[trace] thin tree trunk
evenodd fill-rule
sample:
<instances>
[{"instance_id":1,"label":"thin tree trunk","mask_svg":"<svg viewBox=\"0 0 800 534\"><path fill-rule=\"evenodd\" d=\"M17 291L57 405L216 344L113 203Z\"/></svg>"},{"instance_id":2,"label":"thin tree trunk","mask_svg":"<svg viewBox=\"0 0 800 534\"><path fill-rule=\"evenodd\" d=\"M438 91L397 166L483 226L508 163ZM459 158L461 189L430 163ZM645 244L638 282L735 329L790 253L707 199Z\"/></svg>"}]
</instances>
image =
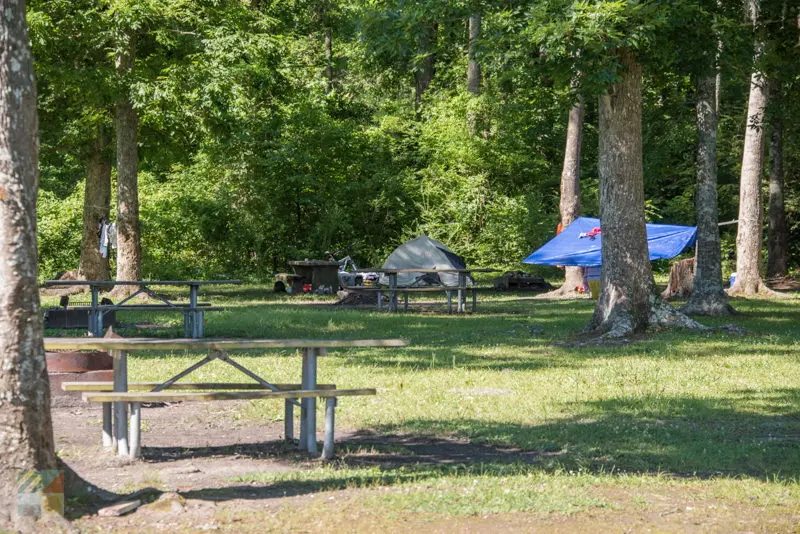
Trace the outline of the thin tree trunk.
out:
<instances>
[{"instance_id":1,"label":"thin tree trunk","mask_svg":"<svg viewBox=\"0 0 800 534\"><path fill-rule=\"evenodd\" d=\"M16 517L18 474L25 471L53 470L57 468L50 408L49 386L42 340L43 328L37 283L36 205L38 185L38 138L34 74L26 23L24 1L0 0L0 281L0 411L0 531L9 528L31 528L24 518Z\"/></svg>"},{"instance_id":2,"label":"thin tree trunk","mask_svg":"<svg viewBox=\"0 0 800 534\"><path fill-rule=\"evenodd\" d=\"M477 42L480 37L482 15L479 11L470 15L468 23L469 38L468 41L468 55L467 78L466 88L468 93L475 96L480 95L481 87L481 73L480 64L477 59L476 54L476 48ZM470 135L476 135L478 119L475 109L469 108L467 114L467 124Z\"/></svg>"},{"instance_id":3,"label":"thin tree trunk","mask_svg":"<svg viewBox=\"0 0 800 534\"><path fill-rule=\"evenodd\" d=\"M788 271L788 250L789 238L784 203L784 181L783 142L784 122L780 113L775 113L772 120L772 129L770 149L771 162L769 188L769 216L767 278L787 276ZM774 102L781 102L782 84L776 81L773 85Z\"/></svg>"},{"instance_id":4,"label":"thin tree trunk","mask_svg":"<svg viewBox=\"0 0 800 534\"><path fill-rule=\"evenodd\" d=\"M326 65L325 70L326 79L327 79L326 95L330 94L334 88L333 52L332 45L332 30L330 27L326 27L324 36L325 56Z\"/></svg>"},{"instance_id":5,"label":"thin tree trunk","mask_svg":"<svg viewBox=\"0 0 800 534\"><path fill-rule=\"evenodd\" d=\"M560 218L562 227L565 228L580 216L580 162L582 139L582 130L585 106L583 97L579 94L569 113L564 160L561 174L560 197ZM583 284L582 268L578 267L568 266L565 269L565 282L561 287L553 291L543 294L540 298L568 297L579 298L588 298L589 293L580 293L575 289Z\"/></svg>"},{"instance_id":6,"label":"thin tree trunk","mask_svg":"<svg viewBox=\"0 0 800 534\"><path fill-rule=\"evenodd\" d=\"M470 94L479 95L481 87L481 68L476 56L476 48L477 42L480 37L482 16L480 12L474 12L469 18L468 64L467 73L467 90Z\"/></svg>"},{"instance_id":7,"label":"thin tree trunk","mask_svg":"<svg viewBox=\"0 0 800 534\"><path fill-rule=\"evenodd\" d=\"M625 48L617 52L619 62L624 70L621 81L609 88L599 99L599 144L600 214L603 236L601 292L588 329L609 338L624 337L643 330L652 325L677 325L696 328L702 327L664 302L656 293L648 252L645 221L641 125L642 121L642 69L634 54Z\"/></svg>"},{"instance_id":8,"label":"thin tree trunk","mask_svg":"<svg viewBox=\"0 0 800 534\"><path fill-rule=\"evenodd\" d=\"M696 111L698 143L696 161L697 182L696 203L697 230L696 253L692 291L688 302L682 311L689 314L719 316L732 314L733 310L728 303L728 299L722 285L721 254L718 220L717 183L717 156L716 152L717 132L716 86L718 82L716 73L712 72L698 78Z\"/></svg>"},{"instance_id":9,"label":"thin tree trunk","mask_svg":"<svg viewBox=\"0 0 800 534\"><path fill-rule=\"evenodd\" d=\"M98 137L91 149L87 167L87 174L84 191L83 228L80 262L78 271L80 279L91 280L110 280L108 257L104 259L99 250L99 231L101 220L109 221L111 193L111 164L104 155L106 141L102 126L98 132Z\"/></svg>"},{"instance_id":10,"label":"thin tree trunk","mask_svg":"<svg viewBox=\"0 0 800 534\"><path fill-rule=\"evenodd\" d=\"M140 267L141 256L138 188L138 116L131 102L127 91L123 91L116 104L117 168L117 227L118 243L116 280L141 280ZM135 35L129 32L116 57L117 74L122 80L128 76L133 66L136 44ZM131 291L132 286L118 286L115 290L115 294L124 294Z\"/></svg>"},{"instance_id":11,"label":"thin tree trunk","mask_svg":"<svg viewBox=\"0 0 800 534\"><path fill-rule=\"evenodd\" d=\"M437 31L437 25L434 23L423 25L422 32L418 38L418 53L423 56L422 60L416 71L415 80L415 105L418 109L421 103L423 95L429 87L435 73L435 64L436 56L434 51Z\"/></svg>"}]
</instances>

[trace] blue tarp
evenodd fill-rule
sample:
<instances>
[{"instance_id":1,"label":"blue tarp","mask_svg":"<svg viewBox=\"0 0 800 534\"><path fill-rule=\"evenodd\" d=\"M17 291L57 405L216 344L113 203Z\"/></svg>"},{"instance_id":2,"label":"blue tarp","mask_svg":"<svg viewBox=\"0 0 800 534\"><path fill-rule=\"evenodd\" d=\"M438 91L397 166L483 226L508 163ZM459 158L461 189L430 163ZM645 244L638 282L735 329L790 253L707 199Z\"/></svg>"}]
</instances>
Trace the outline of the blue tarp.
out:
<instances>
[{"instance_id":1,"label":"blue tarp","mask_svg":"<svg viewBox=\"0 0 800 534\"><path fill-rule=\"evenodd\" d=\"M602 232L593 238L587 237L580 238L581 234L590 233L595 228L600 227L600 219L594 218L580 217L555 237L525 259L522 263L568 266L577 266L588 267L601 265ZM685 248L695 244L697 227L657 224L647 224L646 229L650 260L671 258L681 253Z\"/></svg>"}]
</instances>

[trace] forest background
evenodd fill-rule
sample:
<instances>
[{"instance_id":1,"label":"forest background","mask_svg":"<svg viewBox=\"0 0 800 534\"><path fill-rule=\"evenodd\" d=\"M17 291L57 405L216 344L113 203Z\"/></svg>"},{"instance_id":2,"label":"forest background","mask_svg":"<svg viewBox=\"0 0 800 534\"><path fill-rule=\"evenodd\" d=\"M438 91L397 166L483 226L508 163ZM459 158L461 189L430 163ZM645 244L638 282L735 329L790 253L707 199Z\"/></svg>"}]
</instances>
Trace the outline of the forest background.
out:
<instances>
[{"instance_id":1,"label":"forest background","mask_svg":"<svg viewBox=\"0 0 800 534\"><path fill-rule=\"evenodd\" d=\"M566 59L593 52L581 48L615 31L614 14L629 8L629 2L577 2L398 0L344 1L138 0L32 0L27 7L39 94L41 187L38 206L40 278L52 278L78 266L84 227L86 180L107 179L111 220L116 204L115 116L121 98L129 100L138 120L138 190L141 224L141 277L147 279L237 277L260 280L285 267L286 260L323 257L326 251L352 255L360 265L376 265L402 242L423 232L446 243L473 265L518 268L520 260L552 236L559 221L559 191L569 110L580 93L592 95L592 85L608 85L609 70ZM643 134L647 221L695 225L697 123L692 63L696 53L717 55L720 75L718 139L717 145L719 221L736 219L755 32L767 43L760 67L774 83L764 129L782 132L781 147L770 142L770 153L782 155L789 268L796 271L800 258L800 121L791 121L800 107L800 67L797 62L798 22L786 1L764 2L759 25L748 23L740 2L664 2L663 17L649 17L642 39L661 34L672 47L644 62ZM581 158L581 214L598 216L597 101L586 97ZM736 225L722 227L723 273L734 271ZM134 43L127 67L119 50Z\"/></svg>"}]
</instances>

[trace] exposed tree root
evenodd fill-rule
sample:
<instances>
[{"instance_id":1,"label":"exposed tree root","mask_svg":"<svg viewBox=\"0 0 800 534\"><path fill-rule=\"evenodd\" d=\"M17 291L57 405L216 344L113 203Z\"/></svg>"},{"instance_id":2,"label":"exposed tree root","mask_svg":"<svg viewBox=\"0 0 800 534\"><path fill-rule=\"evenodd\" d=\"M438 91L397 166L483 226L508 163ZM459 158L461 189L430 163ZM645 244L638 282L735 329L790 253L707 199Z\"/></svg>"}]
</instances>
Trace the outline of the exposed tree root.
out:
<instances>
[{"instance_id":1,"label":"exposed tree root","mask_svg":"<svg viewBox=\"0 0 800 534\"><path fill-rule=\"evenodd\" d=\"M758 297L780 299L795 299L796 297L792 295L770 289L762 279L759 279L757 285L749 284L744 284L741 280L737 279L733 286L731 286L727 291L728 296Z\"/></svg>"},{"instance_id":2,"label":"exposed tree root","mask_svg":"<svg viewBox=\"0 0 800 534\"><path fill-rule=\"evenodd\" d=\"M591 294L587 292L583 292L583 293L576 291L574 287L569 287L566 283L558 288L549 292L537 295L533 298L538 299L561 300L578 299L591 299Z\"/></svg>"}]
</instances>

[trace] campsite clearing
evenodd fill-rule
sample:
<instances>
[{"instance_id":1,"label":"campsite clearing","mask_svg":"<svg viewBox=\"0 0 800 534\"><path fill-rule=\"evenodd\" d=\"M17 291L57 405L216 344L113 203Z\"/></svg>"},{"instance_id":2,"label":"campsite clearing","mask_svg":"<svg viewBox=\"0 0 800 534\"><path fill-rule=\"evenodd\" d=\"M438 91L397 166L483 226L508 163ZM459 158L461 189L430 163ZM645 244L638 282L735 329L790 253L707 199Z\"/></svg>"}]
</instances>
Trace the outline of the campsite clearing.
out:
<instances>
[{"instance_id":1,"label":"campsite clearing","mask_svg":"<svg viewBox=\"0 0 800 534\"><path fill-rule=\"evenodd\" d=\"M330 306L333 297L272 295L269 288L249 287L216 289L213 298L230 310L208 318L208 336L243 336L257 331L277 338L316 337L336 339L376 335L409 338L410 347L389 351L358 349L337 352L321 362L318 380L356 387L377 386L378 396L357 398L341 406L337 416L339 460L324 465L280 444L282 408L273 402L243 401L205 405L193 403L150 409L145 415L143 461L129 462L101 452L96 442L101 414L81 404L54 410L57 446L69 464L89 480L122 494L146 487L179 492L179 503L171 506L168 495L125 518L82 517L77 524L86 531L194 530L327 532L346 527L352 531L468 530L489 532L506 525L509 531L591 532L600 521L611 530L738 531L793 531L800 523L800 391L795 378L800 375L800 307L795 301L734 301L744 315L728 320L704 320L711 326L733 321L751 334L665 332L623 346L582 348L558 345L578 333L591 314L593 302L540 301L501 294L488 295L476 315L412 314L390 315ZM183 368L199 354L135 354L129 361L131 381L155 381ZM279 352L240 357L248 368L289 382L295 370ZM124 334L170 335L181 326L167 313L163 324L119 329ZM197 381L234 381L226 365L209 364L198 371ZM171 431L181 428L180 441Z\"/></svg>"}]
</instances>

